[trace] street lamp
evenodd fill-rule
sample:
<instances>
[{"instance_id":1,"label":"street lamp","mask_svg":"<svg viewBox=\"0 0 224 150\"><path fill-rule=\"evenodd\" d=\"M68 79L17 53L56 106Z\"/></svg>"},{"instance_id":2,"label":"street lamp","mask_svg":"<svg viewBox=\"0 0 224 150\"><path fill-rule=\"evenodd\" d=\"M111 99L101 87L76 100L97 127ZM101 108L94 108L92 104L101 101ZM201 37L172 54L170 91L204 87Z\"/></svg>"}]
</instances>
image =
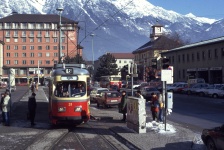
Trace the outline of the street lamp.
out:
<instances>
[{"instance_id":1,"label":"street lamp","mask_svg":"<svg viewBox=\"0 0 224 150\"><path fill-rule=\"evenodd\" d=\"M94 55L93 44L93 40L94 34L93 33L89 35L92 36L92 63L94 69Z\"/></svg>"},{"instance_id":2,"label":"street lamp","mask_svg":"<svg viewBox=\"0 0 224 150\"><path fill-rule=\"evenodd\" d=\"M62 63L61 56L62 58L62 51L61 44L62 46L61 42L62 44L61 39L61 16L63 9L61 6L60 8L55 9L59 12L60 19L59 24L59 54L58 59L59 63Z\"/></svg>"}]
</instances>

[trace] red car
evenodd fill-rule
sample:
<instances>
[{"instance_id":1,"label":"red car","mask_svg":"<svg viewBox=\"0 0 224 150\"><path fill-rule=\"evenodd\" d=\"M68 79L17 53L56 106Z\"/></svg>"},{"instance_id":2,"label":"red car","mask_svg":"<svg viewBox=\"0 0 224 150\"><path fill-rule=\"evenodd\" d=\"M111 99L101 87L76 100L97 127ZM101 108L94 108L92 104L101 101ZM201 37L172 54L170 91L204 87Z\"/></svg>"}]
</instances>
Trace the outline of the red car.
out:
<instances>
[{"instance_id":1,"label":"red car","mask_svg":"<svg viewBox=\"0 0 224 150\"><path fill-rule=\"evenodd\" d=\"M103 107L104 108L109 107L114 105L118 105L121 101L121 96L119 92L115 91L105 91L101 93L99 97L97 97L97 106L98 108L101 104Z\"/></svg>"}]
</instances>

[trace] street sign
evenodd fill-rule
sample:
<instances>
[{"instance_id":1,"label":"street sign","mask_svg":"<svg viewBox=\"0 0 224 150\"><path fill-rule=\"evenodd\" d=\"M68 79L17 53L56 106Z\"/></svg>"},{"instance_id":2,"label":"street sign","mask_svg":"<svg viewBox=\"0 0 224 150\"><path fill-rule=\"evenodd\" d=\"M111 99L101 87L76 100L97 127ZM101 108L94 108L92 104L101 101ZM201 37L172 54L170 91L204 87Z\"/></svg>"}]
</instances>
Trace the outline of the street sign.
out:
<instances>
[{"instance_id":1,"label":"street sign","mask_svg":"<svg viewBox=\"0 0 224 150\"><path fill-rule=\"evenodd\" d=\"M161 70L161 81L166 81L168 83L172 82L172 71L170 70Z\"/></svg>"}]
</instances>

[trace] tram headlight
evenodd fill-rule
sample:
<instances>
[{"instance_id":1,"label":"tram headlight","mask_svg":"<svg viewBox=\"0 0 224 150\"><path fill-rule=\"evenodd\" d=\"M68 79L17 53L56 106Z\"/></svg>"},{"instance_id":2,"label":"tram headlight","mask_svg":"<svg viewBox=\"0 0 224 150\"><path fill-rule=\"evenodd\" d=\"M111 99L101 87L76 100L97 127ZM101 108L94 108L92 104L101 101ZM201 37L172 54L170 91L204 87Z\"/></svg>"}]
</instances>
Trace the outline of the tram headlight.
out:
<instances>
[{"instance_id":1,"label":"tram headlight","mask_svg":"<svg viewBox=\"0 0 224 150\"><path fill-rule=\"evenodd\" d=\"M75 107L74 111L77 112L81 112L82 111L82 107L80 106L76 106L78 107Z\"/></svg>"},{"instance_id":2,"label":"tram headlight","mask_svg":"<svg viewBox=\"0 0 224 150\"><path fill-rule=\"evenodd\" d=\"M66 111L66 107L58 107L58 112L65 112Z\"/></svg>"}]
</instances>

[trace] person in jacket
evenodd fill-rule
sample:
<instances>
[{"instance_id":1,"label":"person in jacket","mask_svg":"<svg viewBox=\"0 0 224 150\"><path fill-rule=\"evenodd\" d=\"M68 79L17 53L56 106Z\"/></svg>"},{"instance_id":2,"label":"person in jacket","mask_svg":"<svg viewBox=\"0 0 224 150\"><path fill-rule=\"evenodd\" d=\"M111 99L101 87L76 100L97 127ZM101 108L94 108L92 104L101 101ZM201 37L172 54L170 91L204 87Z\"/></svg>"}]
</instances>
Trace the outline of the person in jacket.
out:
<instances>
[{"instance_id":1,"label":"person in jacket","mask_svg":"<svg viewBox=\"0 0 224 150\"><path fill-rule=\"evenodd\" d=\"M5 95L2 106L2 111L5 122L5 126L9 126L10 124L10 98L9 94L11 94L7 91L6 90Z\"/></svg>"},{"instance_id":2,"label":"person in jacket","mask_svg":"<svg viewBox=\"0 0 224 150\"><path fill-rule=\"evenodd\" d=\"M162 94L159 94L158 103L159 101L159 109L158 120L159 122L163 122L163 115L164 103L162 98Z\"/></svg>"},{"instance_id":3,"label":"person in jacket","mask_svg":"<svg viewBox=\"0 0 224 150\"><path fill-rule=\"evenodd\" d=\"M126 91L122 91L121 104L120 102L118 106L119 108L119 112L123 114L123 118L122 121L126 121L127 106L127 100Z\"/></svg>"},{"instance_id":4,"label":"person in jacket","mask_svg":"<svg viewBox=\"0 0 224 150\"><path fill-rule=\"evenodd\" d=\"M144 97L142 95L140 90L139 89L136 93L136 96L139 98L144 99Z\"/></svg>"},{"instance_id":5,"label":"person in jacket","mask_svg":"<svg viewBox=\"0 0 224 150\"><path fill-rule=\"evenodd\" d=\"M2 106L4 101L5 93L2 93L1 96L1 106L0 104L1 107L0 108L2 112ZM2 113L2 123L5 123L4 113Z\"/></svg>"},{"instance_id":6,"label":"person in jacket","mask_svg":"<svg viewBox=\"0 0 224 150\"><path fill-rule=\"evenodd\" d=\"M152 95L150 105L151 107L152 117L155 122L156 117L158 119L159 105L158 96L154 93L150 94Z\"/></svg>"},{"instance_id":7,"label":"person in jacket","mask_svg":"<svg viewBox=\"0 0 224 150\"><path fill-rule=\"evenodd\" d=\"M32 127L34 125L35 125L34 121L36 112L36 105L37 107L36 101L36 97L35 99L36 94L35 93L31 93L33 94L29 97L28 101L28 105L29 115Z\"/></svg>"}]
</instances>

